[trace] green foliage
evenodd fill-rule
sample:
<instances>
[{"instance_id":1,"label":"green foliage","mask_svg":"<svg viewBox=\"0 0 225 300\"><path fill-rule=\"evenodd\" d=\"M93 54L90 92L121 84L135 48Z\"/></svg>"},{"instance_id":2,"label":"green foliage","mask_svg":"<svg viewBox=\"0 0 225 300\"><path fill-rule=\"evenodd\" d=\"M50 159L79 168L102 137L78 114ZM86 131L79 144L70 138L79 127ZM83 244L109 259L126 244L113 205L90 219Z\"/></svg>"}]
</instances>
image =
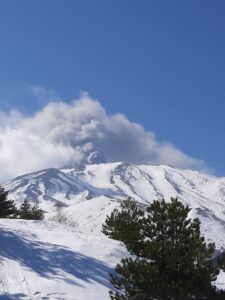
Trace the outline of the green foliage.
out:
<instances>
[{"instance_id":1,"label":"green foliage","mask_svg":"<svg viewBox=\"0 0 225 300\"><path fill-rule=\"evenodd\" d=\"M32 219L30 218L31 216L31 210L32 208L30 203L26 198L23 203L21 205L19 210L18 211L19 218L24 219Z\"/></svg>"},{"instance_id":2,"label":"green foliage","mask_svg":"<svg viewBox=\"0 0 225 300\"><path fill-rule=\"evenodd\" d=\"M165 200L155 201L148 207L145 213L138 208L136 203L130 200L130 199L121 203L121 210L114 210L108 218L103 226L103 232L111 238L123 241L128 250L137 257L133 258L125 258L116 267L115 273L110 275L110 281L114 286L116 290L110 292L110 296L112 300L132 299L166 300L217 299L225 299L225 292L217 291L212 285L219 272L219 266L211 259L215 249L215 244L206 244L204 238L200 233L200 221L197 219L192 220L188 218L190 208L184 205L177 199L172 198L170 203L165 202Z\"/></svg>"},{"instance_id":3,"label":"green foliage","mask_svg":"<svg viewBox=\"0 0 225 300\"><path fill-rule=\"evenodd\" d=\"M23 219L32 220L43 220L44 218L44 214L42 210L41 210L37 204L36 204L32 207L30 203L26 198L23 203L21 205L19 211L18 209L18 214L19 218Z\"/></svg>"},{"instance_id":4,"label":"green foliage","mask_svg":"<svg viewBox=\"0 0 225 300\"><path fill-rule=\"evenodd\" d=\"M32 207L31 211L32 219L35 220L43 220L44 218L44 214L43 210L39 208L38 204L36 204Z\"/></svg>"},{"instance_id":5,"label":"green foliage","mask_svg":"<svg viewBox=\"0 0 225 300\"><path fill-rule=\"evenodd\" d=\"M3 189L5 188L1 187L0 188L0 218L9 218L15 216L15 215L17 212L17 210L15 204L13 200L9 200L7 199L8 195L8 192Z\"/></svg>"},{"instance_id":6,"label":"green foliage","mask_svg":"<svg viewBox=\"0 0 225 300\"><path fill-rule=\"evenodd\" d=\"M143 210L139 209L136 204L137 203L129 198L125 201L121 201L121 210L115 209L109 217L108 215L105 221L105 224L103 224L102 232L106 235L113 239L123 241L126 245L129 251L136 253L138 253L139 249L140 233L141 229L140 225L140 221L144 214Z\"/></svg>"}]
</instances>

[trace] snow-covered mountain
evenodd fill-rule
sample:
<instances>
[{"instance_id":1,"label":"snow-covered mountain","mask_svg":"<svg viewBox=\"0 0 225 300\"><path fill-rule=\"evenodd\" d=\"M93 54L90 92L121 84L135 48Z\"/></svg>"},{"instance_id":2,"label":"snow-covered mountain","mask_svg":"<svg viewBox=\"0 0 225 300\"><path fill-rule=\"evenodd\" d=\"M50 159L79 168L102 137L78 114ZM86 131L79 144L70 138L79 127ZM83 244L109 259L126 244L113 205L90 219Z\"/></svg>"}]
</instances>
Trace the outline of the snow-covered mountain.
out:
<instances>
[{"instance_id":1,"label":"snow-covered mountain","mask_svg":"<svg viewBox=\"0 0 225 300\"><path fill-rule=\"evenodd\" d=\"M52 212L57 204L67 207L66 209L74 218L81 217L80 213L76 217L76 212L80 212L81 206L85 213L92 206L95 212L89 218L100 218L95 220L96 225L101 226L102 219L105 215L100 212L105 211L107 212L117 206L120 200L130 196L142 205L146 205L155 199L159 199L164 198L168 200L172 197L177 197L193 208L191 215L199 217L202 222L203 231L209 239L214 240L217 244L218 248L225 247L224 239L220 232L225 232L225 178L203 174L196 171L178 169L167 166L135 165L131 165L124 163L105 163L101 164L87 165L81 169L48 169L17 177L3 186L10 192L10 196L19 205L25 198L37 203L47 212ZM91 228L93 224L89 221ZM81 215L84 219L85 215Z\"/></svg>"},{"instance_id":2,"label":"snow-covered mountain","mask_svg":"<svg viewBox=\"0 0 225 300\"><path fill-rule=\"evenodd\" d=\"M40 222L16 220L2 220L0 224L2 231L0 235L0 240L4 240L5 246L0 251L0 255L3 259L2 268L6 275L0 274L0 281L3 275L2 288L0 283L0 291L16 295L22 293L25 299L76 299L80 300L109 299L108 295L109 283L105 279L108 273L126 252L121 243L109 239L101 233L102 224L107 216L114 208L119 206L120 201L130 196L138 202L143 207L155 199L164 198L169 201L171 197L177 197L192 208L190 217L198 217L201 221L202 232L208 241L214 241L219 252L225 250L225 178L208 175L194 171L177 169L167 166L133 165L122 163L103 163L99 164L86 165L81 169L70 168L41 170L33 173L20 176L4 184L5 189L10 192L10 197L19 205L25 198L38 203L46 212L46 221ZM72 228L54 224L47 220L53 216L57 205L64 206L64 210L68 217L72 219L75 224ZM8 244L18 249L17 255L5 249ZM45 259L48 269L46 271L37 265L42 264ZM218 279L217 284L225 287L223 276ZM61 264L54 258L54 254L62 259ZM78 262L79 270L70 266ZM26 254L31 258L30 264L26 260ZM94 272L90 271L89 265L93 265ZM57 291L60 285L61 294ZM21 299L16 297L7 299ZM34 252L34 261L31 259ZM44 285L44 291L40 288ZM6 283L15 282L11 285Z\"/></svg>"}]
</instances>

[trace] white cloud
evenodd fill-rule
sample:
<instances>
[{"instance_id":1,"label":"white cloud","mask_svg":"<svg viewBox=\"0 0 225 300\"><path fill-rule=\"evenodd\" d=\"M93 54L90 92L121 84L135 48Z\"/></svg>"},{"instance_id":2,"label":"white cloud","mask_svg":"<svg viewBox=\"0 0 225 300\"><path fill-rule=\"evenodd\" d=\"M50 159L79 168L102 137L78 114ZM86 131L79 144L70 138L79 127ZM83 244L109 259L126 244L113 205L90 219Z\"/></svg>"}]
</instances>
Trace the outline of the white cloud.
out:
<instances>
[{"instance_id":1,"label":"white cloud","mask_svg":"<svg viewBox=\"0 0 225 300\"><path fill-rule=\"evenodd\" d=\"M53 89L48 89L41 87L43 86L35 85L30 85L27 91L28 92L33 96L36 97L39 102L45 104L49 102L50 101L59 101L60 99L60 98L57 92Z\"/></svg>"},{"instance_id":2,"label":"white cloud","mask_svg":"<svg viewBox=\"0 0 225 300\"><path fill-rule=\"evenodd\" d=\"M74 166L89 161L91 157L97 159L102 158L102 152L108 162L119 161L123 161L131 163L137 163L168 164L176 167L196 169L205 169L205 164L203 161L193 158L185 154L174 146L168 143L162 143L158 141L154 133L145 131L140 124L132 123L122 114L108 115L99 102L90 98L87 94L82 94L79 100L77 100L70 104L63 102L50 102L40 111L31 117L23 116L19 111L13 111L7 114L2 112L0 114L1 121L0 124L0 167L1 171L0 180L2 181L24 173L50 167L61 167L70 165ZM101 151L99 153L91 154L95 150ZM44 89L40 92L45 94Z\"/></svg>"}]
</instances>

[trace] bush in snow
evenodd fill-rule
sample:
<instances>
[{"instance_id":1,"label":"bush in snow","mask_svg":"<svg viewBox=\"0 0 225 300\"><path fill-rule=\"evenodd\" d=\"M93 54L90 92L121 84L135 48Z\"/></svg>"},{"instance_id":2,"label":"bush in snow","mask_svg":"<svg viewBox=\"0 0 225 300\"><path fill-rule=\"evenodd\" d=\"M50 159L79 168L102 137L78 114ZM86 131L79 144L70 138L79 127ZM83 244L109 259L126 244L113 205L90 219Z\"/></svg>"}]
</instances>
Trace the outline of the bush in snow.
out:
<instances>
[{"instance_id":1,"label":"bush in snow","mask_svg":"<svg viewBox=\"0 0 225 300\"><path fill-rule=\"evenodd\" d=\"M56 205L56 212L51 218L50 216L50 221L59 222L57 223L68 225L72 227L75 227L77 225L75 221L73 221L71 217L67 215L67 214L62 206L58 205L57 207Z\"/></svg>"}]
</instances>

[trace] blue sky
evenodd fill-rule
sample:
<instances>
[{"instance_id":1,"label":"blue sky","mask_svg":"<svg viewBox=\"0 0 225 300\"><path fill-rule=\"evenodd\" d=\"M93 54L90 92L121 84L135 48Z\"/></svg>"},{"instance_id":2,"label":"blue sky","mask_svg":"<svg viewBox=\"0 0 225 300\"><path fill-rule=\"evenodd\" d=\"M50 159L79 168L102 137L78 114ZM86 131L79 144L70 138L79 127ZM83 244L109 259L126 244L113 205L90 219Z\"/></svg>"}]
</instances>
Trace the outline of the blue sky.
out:
<instances>
[{"instance_id":1,"label":"blue sky","mask_svg":"<svg viewBox=\"0 0 225 300\"><path fill-rule=\"evenodd\" d=\"M225 141L224 137L225 121L224 113L225 109L225 1L180 1L88 0L50 0L46 1L2 0L0 4L0 110L20 109L27 114L35 113L49 101L48 97L34 97L30 91L31 86L39 86L45 89L50 89L66 102L69 102L82 91L87 91L93 98L97 98L110 115L121 111L130 121L142 124L146 131L153 131L159 141L168 141L190 156L203 160L220 175L225 175Z\"/></svg>"}]
</instances>

